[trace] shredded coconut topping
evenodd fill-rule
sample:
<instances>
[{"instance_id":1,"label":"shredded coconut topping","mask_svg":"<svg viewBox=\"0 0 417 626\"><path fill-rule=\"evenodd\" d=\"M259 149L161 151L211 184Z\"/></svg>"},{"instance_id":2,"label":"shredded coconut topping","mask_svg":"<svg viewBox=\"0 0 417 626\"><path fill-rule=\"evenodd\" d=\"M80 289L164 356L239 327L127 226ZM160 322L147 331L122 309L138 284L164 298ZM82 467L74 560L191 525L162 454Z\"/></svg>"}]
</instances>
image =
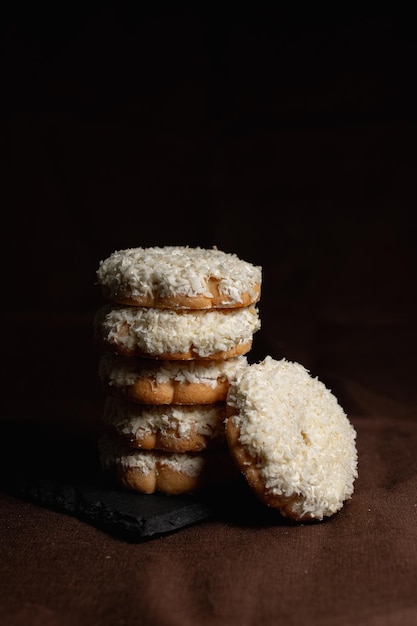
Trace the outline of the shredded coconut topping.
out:
<instances>
[{"instance_id":1,"label":"shredded coconut topping","mask_svg":"<svg viewBox=\"0 0 417 626\"><path fill-rule=\"evenodd\" d=\"M133 351L138 348L143 353L153 355L168 353L185 353L192 350L203 358L221 351L227 351L237 346L251 341L254 333L260 328L259 310L253 306L227 310L181 311L143 307L128 307L105 305L98 310L94 323L105 342Z\"/></svg>"},{"instance_id":2,"label":"shredded coconut topping","mask_svg":"<svg viewBox=\"0 0 417 626\"><path fill-rule=\"evenodd\" d=\"M208 437L215 437L224 432L225 404L221 402L209 405L183 405L179 406L173 405L145 405L132 403L116 398L108 397L105 402L103 414L103 421L116 427L118 431L124 435L144 436L158 431L165 435L174 430L182 437L188 437L193 429L198 434Z\"/></svg>"},{"instance_id":3,"label":"shredded coconut topping","mask_svg":"<svg viewBox=\"0 0 417 626\"><path fill-rule=\"evenodd\" d=\"M268 356L262 362L246 367L239 380L231 384L226 401L237 412L232 418L239 431L239 441L258 465L267 492L284 497L296 496L294 506L299 517L306 515L319 519L334 514L353 493L353 484L357 474L356 432L334 395L317 378L313 378L301 364L290 362L284 359L277 361Z\"/></svg>"},{"instance_id":4,"label":"shredded coconut topping","mask_svg":"<svg viewBox=\"0 0 417 626\"><path fill-rule=\"evenodd\" d=\"M206 463L206 459L204 455L183 452L179 453L166 453L154 450L137 450L124 445L114 437L103 435L98 442L98 446L101 464L104 469L111 468L115 466L124 469L134 468L145 475L150 473L155 470L157 464L166 466L177 472L193 477L200 475Z\"/></svg>"},{"instance_id":5,"label":"shredded coconut topping","mask_svg":"<svg viewBox=\"0 0 417 626\"><path fill-rule=\"evenodd\" d=\"M183 383L201 383L214 389L218 380L230 381L236 378L241 370L247 366L247 357L243 355L224 360L206 361L189 360L185 361L173 361L161 360L157 363L143 359L133 359L129 357L124 357L110 353L103 353L99 362L99 377L104 382L108 382L109 386L119 388L132 385L140 378L152 379L158 385L172 380Z\"/></svg>"},{"instance_id":6,"label":"shredded coconut topping","mask_svg":"<svg viewBox=\"0 0 417 626\"><path fill-rule=\"evenodd\" d=\"M239 258L234 254L221 251L216 249L192 248L184 246L165 246L167 247L133 248L115 251L106 259L101 261L97 273L98 284L105 287L112 293L128 292L134 297L146 297L157 294L163 297L174 297L179 295L192 296L202 295L211 298L212 295L207 285L209 280L213 278L217 280L219 293L225 295L229 301L238 303L242 301L241 294L249 291L261 283L261 268Z\"/></svg>"}]
</instances>

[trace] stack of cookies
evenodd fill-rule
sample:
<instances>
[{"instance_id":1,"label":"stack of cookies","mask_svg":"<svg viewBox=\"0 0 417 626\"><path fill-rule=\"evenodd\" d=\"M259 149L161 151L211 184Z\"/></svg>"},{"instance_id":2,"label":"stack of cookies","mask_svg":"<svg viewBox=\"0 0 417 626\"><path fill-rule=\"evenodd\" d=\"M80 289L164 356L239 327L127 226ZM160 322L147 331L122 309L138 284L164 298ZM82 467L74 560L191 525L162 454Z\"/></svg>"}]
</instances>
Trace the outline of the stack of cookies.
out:
<instances>
[{"instance_id":1,"label":"stack of cookies","mask_svg":"<svg viewBox=\"0 0 417 626\"><path fill-rule=\"evenodd\" d=\"M231 384L247 366L247 353L251 350L254 333L261 327L257 306L261 290L261 268L220 250L175 246L122 249L113 253L99 265L96 277L106 303L97 311L94 323L95 340L100 348L99 376L104 390L103 433L98 442L103 471L114 479L119 486L142 493L180 494L193 492L207 485L226 482L235 478L238 471L229 453L225 436L226 396Z\"/></svg>"}]
</instances>

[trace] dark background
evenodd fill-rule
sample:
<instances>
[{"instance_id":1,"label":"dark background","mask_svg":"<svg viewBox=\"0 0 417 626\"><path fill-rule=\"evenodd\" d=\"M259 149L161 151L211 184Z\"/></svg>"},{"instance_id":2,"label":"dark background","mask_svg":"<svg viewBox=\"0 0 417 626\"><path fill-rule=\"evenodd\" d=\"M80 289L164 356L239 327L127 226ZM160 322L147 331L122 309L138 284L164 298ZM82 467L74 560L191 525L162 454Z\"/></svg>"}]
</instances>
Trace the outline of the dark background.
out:
<instances>
[{"instance_id":1,"label":"dark background","mask_svg":"<svg viewBox=\"0 0 417 626\"><path fill-rule=\"evenodd\" d=\"M102 401L96 378L98 357L91 339L92 318L101 301L94 278L99 262L117 248L157 245L216 246L263 267L263 290L260 305L262 328L255 336L251 360L269 355L300 361L335 391L348 411L361 415L378 396L381 412L415 399L415 313L416 258L414 221L416 170L415 26L411 16L394 9L369 13L257 7L163 7L150 3L87 3L81 8L66 3L46 4L3 8L0 66L3 114L0 132L2 229L1 286L3 297L3 419L51 419L83 429L95 426Z\"/></svg>"}]
</instances>

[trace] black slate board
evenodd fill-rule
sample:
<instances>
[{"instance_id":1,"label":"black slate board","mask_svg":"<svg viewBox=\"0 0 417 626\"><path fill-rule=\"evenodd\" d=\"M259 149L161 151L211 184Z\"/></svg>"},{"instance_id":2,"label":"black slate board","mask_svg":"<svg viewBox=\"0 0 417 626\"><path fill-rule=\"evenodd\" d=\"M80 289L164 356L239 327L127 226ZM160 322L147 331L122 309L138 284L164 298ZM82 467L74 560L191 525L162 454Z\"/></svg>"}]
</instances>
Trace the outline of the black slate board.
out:
<instances>
[{"instance_id":1,"label":"black slate board","mask_svg":"<svg viewBox=\"0 0 417 626\"><path fill-rule=\"evenodd\" d=\"M210 520L219 520L231 523L250 525L283 523L278 513L260 504L250 491L243 479L237 479L236 484L207 489L193 495L181 496L168 496L160 494L145 495L123 491L113 487L105 481L100 468L95 439L62 431L58 426L2 422L0 433L0 464L1 486L10 494L48 508L72 515L122 540L136 542L157 538L197 523ZM9 444L20 440L19 452L20 464L16 467L16 449Z\"/></svg>"},{"instance_id":2,"label":"black slate board","mask_svg":"<svg viewBox=\"0 0 417 626\"><path fill-rule=\"evenodd\" d=\"M10 485L9 491L15 495L45 507L72 515L97 527L114 536L130 542L137 542L160 536L208 519L213 516L213 509L207 500L193 496L179 496L171 497L157 494L145 495L124 492L110 488L104 484L73 484L50 479L33 479Z\"/></svg>"}]
</instances>

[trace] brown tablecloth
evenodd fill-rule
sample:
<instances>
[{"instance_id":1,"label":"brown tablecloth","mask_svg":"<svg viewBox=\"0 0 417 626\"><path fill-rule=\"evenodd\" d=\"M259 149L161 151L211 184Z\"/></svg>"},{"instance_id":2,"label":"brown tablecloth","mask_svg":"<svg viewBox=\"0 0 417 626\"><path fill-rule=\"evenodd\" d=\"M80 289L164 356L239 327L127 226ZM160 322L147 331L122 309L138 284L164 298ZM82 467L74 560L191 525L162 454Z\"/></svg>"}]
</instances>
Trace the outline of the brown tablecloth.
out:
<instances>
[{"instance_id":1,"label":"brown tablecloth","mask_svg":"<svg viewBox=\"0 0 417 626\"><path fill-rule=\"evenodd\" d=\"M92 318L101 300L94 282L98 262L115 249L139 245L217 245L263 267L263 289L260 304L262 327L253 340L252 361L267 355L299 361L333 390L357 430L359 473L353 496L338 514L322 523L295 525L247 516L211 519L144 542L130 543L71 515L29 501L5 489L0 498L0 626L73 626L253 625L416 626L417 616L417 384L415 208L416 134L408 69L414 44L406 24L383 18L309 25L307 18L286 23L229 14L221 24L211 15L143 13L139 20L116 8L67 17L53 35L37 15L37 29L30 29L31 14L16 17L3 33L6 53L2 58L9 111L2 124L3 208L9 217L2 236L2 449L10 448L1 465L5 474L18 473L29 444L28 435L39 423L52 425L64 447L68 432L91 439L99 424L103 397L97 381L97 353L92 343Z\"/></svg>"},{"instance_id":2,"label":"brown tablecloth","mask_svg":"<svg viewBox=\"0 0 417 626\"><path fill-rule=\"evenodd\" d=\"M358 433L360 472L354 497L335 518L316 525L291 526L282 523L268 525L210 522L199 524L142 544L132 544L117 540L81 521L8 496L1 496L2 547L0 623L10 626L28 624L56 625L135 624L267 624L286 623L391 625L416 623L417 607L415 590L417 577L416 531L417 499L415 460L417 429L415 421L393 417L372 416L352 419Z\"/></svg>"}]
</instances>

